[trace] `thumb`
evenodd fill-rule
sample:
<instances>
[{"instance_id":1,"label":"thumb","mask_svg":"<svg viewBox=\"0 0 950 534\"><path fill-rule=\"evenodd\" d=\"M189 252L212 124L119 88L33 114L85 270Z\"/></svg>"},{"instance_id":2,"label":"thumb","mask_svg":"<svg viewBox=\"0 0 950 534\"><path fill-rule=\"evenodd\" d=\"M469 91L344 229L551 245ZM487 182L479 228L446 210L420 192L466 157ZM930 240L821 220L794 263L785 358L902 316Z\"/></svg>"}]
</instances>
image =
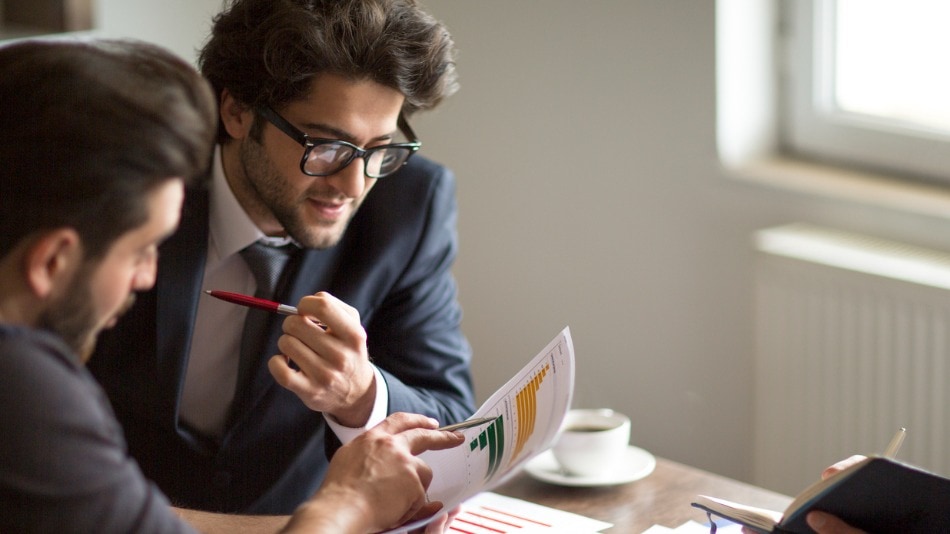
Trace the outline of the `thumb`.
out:
<instances>
[{"instance_id":1,"label":"thumb","mask_svg":"<svg viewBox=\"0 0 950 534\"><path fill-rule=\"evenodd\" d=\"M858 534L864 532L850 526L840 519L828 513L813 511L806 516L806 520L809 526L819 534Z\"/></svg>"}]
</instances>

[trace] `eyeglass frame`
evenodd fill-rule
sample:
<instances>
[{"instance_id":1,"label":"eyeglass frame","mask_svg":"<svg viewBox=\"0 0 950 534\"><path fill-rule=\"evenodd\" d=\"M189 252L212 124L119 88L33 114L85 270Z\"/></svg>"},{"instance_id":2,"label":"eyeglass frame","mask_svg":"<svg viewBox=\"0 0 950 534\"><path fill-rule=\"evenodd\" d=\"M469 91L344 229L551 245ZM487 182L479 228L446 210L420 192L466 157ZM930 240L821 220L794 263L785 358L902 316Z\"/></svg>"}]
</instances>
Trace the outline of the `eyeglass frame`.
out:
<instances>
[{"instance_id":1,"label":"eyeglass frame","mask_svg":"<svg viewBox=\"0 0 950 534\"><path fill-rule=\"evenodd\" d=\"M341 171L351 164L356 158L362 158L364 163L368 161L367 157L377 151L392 148L409 148L410 152L404 161L394 170L381 176L370 176L369 167L364 164L364 177L376 179L383 178L396 172L407 163L413 154L421 148L422 145L400 110L397 120L397 127L409 141L402 143L395 143L371 147L366 149L344 140L326 138L312 137L295 126L269 106L261 105L256 108L258 114L284 133L304 147L304 153L300 162L300 171L309 176L320 177L333 175ZM341 144L350 148L354 151L342 166L332 172L324 173L314 173L306 170L306 164L313 149L320 145L331 144Z\"/></svg>"}]
</instances>

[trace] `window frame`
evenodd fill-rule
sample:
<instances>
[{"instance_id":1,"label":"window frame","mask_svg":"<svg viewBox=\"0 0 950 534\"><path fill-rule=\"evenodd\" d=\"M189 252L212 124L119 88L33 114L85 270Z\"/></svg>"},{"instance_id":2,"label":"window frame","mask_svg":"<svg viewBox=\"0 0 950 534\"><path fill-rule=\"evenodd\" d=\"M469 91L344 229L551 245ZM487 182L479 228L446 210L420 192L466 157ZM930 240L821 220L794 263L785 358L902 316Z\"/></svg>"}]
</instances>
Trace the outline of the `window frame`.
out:
<instances>
[{"instance_id":1,"label":"window frame","mask_svg":"<svg viewBox=\"0 0 950 534\"><path fill-rule=\"evenodd\" d=\"M836 0L785 0L780 5L777 38L779 58L778 85L780 107L778 122L779 150L789 155L819 162L891 174L917 181L950 183L950 138L938 133L839 110L833 104L833 50L825 54L820 53L829 43L834 21Z\"/></svg>"}]
</instances>

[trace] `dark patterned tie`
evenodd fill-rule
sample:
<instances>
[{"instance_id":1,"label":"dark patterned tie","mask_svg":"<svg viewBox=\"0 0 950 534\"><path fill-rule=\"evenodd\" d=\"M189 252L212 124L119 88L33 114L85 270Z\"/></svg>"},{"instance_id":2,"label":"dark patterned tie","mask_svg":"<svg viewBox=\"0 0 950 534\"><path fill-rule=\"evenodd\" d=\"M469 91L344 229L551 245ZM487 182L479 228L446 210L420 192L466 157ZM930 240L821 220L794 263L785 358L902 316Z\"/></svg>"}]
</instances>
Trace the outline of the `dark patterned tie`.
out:
<instances>
[{"instance_id":1,"label":"dark patterned tie","mask_svg":"<svg viewBox=\"0 0 950 534\"><path fill-rule=\"evenodd\" d=\"M258 241L239 251L254 276L257 286L255 297L273 300L281 275L297 247L292 244L281 246L274 246ZM241 351L237 387L240 389L246 381L248 374L255 366L268 337L267 327L274 318L274 313L250 308L247 313L241 341Z\"/></svg>"},{"instance_id":2,"label":"dark patterned tie","mask_svg":"<svg viewBox=\"0 0 950 534\"><path fill-rule=\"evenodd\" d=\"M254 276L257 286L255 296L269 300L274 298L274 292L281 274L291 255L295 246L291 244L280 246L271 246L260 241L256 242L241 250L240 253Z\"/></svg>"}]
</instances>

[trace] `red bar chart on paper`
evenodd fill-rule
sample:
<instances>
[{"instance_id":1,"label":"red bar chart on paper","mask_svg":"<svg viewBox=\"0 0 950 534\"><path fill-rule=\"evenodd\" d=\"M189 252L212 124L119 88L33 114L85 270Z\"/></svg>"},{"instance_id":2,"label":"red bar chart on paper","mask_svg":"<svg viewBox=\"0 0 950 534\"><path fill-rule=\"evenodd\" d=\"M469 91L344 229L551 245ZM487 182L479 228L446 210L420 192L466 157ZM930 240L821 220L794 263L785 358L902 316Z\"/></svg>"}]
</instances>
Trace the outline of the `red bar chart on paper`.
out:
<instances>
[{"instance_id":1,"label":"red bar chart on paper","mask_svg":"<svg viewBox=\"0 0 950 534\"><path fill-rule=\"evenodd\" d=\"M443 502L446 509L450 509L479 493L492 489L516 473L523 464L550 447L565 415L571 404L574 384L574 351L569 329L565 328L538 354L502 387L491 396L472 417L494 417L494 421L484 426L463 430L466 440L462 446L440 451L426 451L420 455L433 470L433 479L428 490L429 499ZM422 523L414 523L392 532L403 532Z\"/></svg>"},{"instance_id":2,"label":"red bar chart on paper","mask_svg":"<svg viewBox=\"0 0 950 534\"><path fill-rule=\"evenodd\" d=\"M464 503L460 512L449 526L448 531L455 534L569 534L596 533L613 526L609 523L489 492L485 492L477 495Z\"/></svg>"}]
</instances>

